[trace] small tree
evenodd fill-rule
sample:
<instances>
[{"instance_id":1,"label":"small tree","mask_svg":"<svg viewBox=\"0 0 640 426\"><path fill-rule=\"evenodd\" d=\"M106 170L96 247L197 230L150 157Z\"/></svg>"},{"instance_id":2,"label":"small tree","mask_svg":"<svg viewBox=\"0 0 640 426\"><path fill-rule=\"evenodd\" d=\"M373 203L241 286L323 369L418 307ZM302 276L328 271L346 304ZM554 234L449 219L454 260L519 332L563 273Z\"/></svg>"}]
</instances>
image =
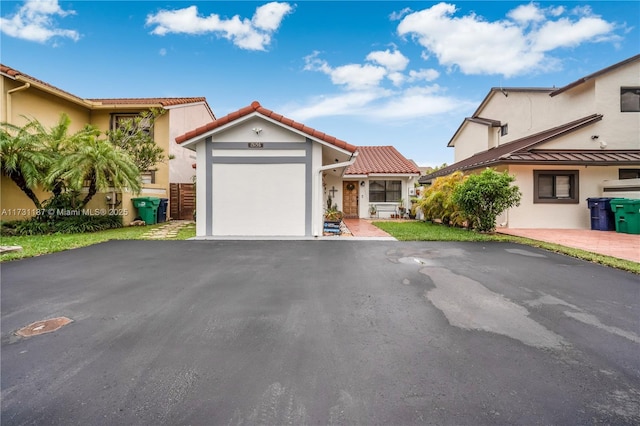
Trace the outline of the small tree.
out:
<instances>
[{"instance_id":1,"label":"small tree","mask_svg":"<svg viewBox=\"0 0 640 426\"><path fill-rule=\"evenodd\" d=\"M163 149L156 144L153 135L155 124L158 118L165 114L166 110L153 108L138 115L121 121L114 130L107 131L106 134L109 141L115 146L128 153L134 162L138 169L142 172L149 170L158 163L166 160Z\"/></svg>"},{"instance_id":2,"label":"small tree","mask_svg":"<svg viewBox=\"0 0 640 426\"><path fill-rule=\"evenodd\" d=\"M494 232L496 217L510 207L519 206L521 195L518 186L510 186L515 180L515 176L510 175L506 172L501 173L487 167L482 173L468 176L466 180L456 188L453 194L453 202L457 204L479 232Z\"/></svg>"},{"instance_id":3,"label":"small tree","mask_svg":"<svg viewBox=\"0 0 640 426\"><path fill-rule=\"evenodd\" d=\"M93 136L78 140L74 152L68 154L54 165L48 177L49 182L60 179L64 181L69 190L75 191L79 194L85 183L89 183L87 195L80 201L79 207L84 207L98 191L104 191L111 187L118 189L128 188L135 193L139 192L141 188L139 171L128 153L112 145L108 140L98 139L99 131L87 125L86 130L89 135L93 129Z\"/></svg>"}]
</instances>

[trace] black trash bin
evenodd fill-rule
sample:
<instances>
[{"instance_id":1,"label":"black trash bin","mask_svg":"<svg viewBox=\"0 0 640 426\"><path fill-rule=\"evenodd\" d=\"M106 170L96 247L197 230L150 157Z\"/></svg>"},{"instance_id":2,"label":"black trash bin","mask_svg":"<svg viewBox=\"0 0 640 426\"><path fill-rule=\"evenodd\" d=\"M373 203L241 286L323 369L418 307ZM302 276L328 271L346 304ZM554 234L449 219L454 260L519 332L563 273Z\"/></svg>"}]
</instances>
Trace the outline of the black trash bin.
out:
<instances>
[{"instance_id":1,"label":"black trash bin","mask_svg":"<svg viewBox=\"0 0 640 426\"><path fill-rule=\"evenodd\" d=\"M594 198L588 198L587 201L591 216L591 230L611 231L616 229L615 215L610 206L610 202L612 198L598 197Z\"/></svg>"},{"instance_id":2,"label":"black trash bin","mask_svg":"<svg viewBox=\"0 0 640 426\"><path fill-rule=\"evenodd\" d=\"M169 200L165 198L160 198L160 201L157 212L157 223L162 223L167 221L167 209Z\"/></svg>"}]
</instances>

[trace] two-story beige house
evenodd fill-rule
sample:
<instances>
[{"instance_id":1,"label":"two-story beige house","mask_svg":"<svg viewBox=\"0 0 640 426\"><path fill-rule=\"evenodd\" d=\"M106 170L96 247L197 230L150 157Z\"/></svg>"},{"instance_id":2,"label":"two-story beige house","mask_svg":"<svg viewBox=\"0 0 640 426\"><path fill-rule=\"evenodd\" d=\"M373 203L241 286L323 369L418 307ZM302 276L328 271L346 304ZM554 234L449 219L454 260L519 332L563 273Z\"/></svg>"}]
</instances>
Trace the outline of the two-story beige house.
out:
<instances>
[{"instance_id":1,"label":"two-story beige house","mask_svg":"<svg viewBox=\"0 0 640 426\"><path fill-rule=\"evenodd\" d=\"M477 173L489 167L515 175L517 185L523 194L520 206L508 210L498 221L498 225L513 228L547 228L590 229L590 217L587 199L601 197L640 198L640 54L584 77L561 88L492 88L471 117L465 118L447 145L454 148L455 163L419 179L420 183L428 185L433 179L460 170L466 173Z\"/></svg>"},{"instance_id":2,"label":"two-story beige house","mask_svg":"<svg viewBox=\"0 0 640 426\"><path fill-rule=\"evenodd\" d=\"M124 223L129 222L137 215L130 199L139 196L149 196L170 199L170 184L192 184L194 173L195 154L175 143L175 136L216 119L204 97L122 99L88 99L79 97L24 73L0 64L0 85L1 96L0 121L20 126L28 119L35 118L47 127L57 124L62 113L68 114L71 120L70 134L76 132L87 124L93 125L104 131L114 128L120 119L131 117L152 108L163 109L167 112L157 120L154 130L154 141L164 150L165 156L173 159L157 164L152 170L142 171L143 187L140 194L110 192L97 194L88 207L95 209L101 208L124 212ZM33 202L4 174L1 178L0 198L1 220L25 219L33 208ZM36 190L39 200L48 199L48 194Z\"/></svg>"}]
</instances>

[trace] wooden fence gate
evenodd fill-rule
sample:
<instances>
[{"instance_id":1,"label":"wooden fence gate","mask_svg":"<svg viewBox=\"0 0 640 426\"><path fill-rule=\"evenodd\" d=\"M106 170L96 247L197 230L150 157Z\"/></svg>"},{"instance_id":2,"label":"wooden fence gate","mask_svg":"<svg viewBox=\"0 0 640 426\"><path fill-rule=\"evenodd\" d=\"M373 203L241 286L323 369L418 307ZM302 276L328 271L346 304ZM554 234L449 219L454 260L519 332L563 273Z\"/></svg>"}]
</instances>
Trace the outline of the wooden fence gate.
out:
<instances>
[{"instance_id":1,"label":"wooden fence gate","mask_svg":"<svg viewBox=\"0 0 640 426\"><path fill-rule=\"evenodd\" d=\"M195 199L195 189L194 184L188 183L170 183L170 217L175 220L193 220L193 218L196 206Z\"/></svg>"}]
</instances>

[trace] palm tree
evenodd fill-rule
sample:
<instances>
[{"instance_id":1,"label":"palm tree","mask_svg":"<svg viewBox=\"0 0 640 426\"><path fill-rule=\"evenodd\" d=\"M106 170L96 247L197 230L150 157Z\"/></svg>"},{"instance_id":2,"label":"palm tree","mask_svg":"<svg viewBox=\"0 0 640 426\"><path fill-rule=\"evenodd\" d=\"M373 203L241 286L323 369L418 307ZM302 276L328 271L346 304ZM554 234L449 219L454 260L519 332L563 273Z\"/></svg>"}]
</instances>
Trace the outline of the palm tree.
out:
<instances>
[{"instance_id":1,"label":"palm tree","mask_svg":"<svg viewBox=\"0 0 640 426\"><path fill-rule=\"evenodd\" d=\"M105 191L112 187L119 190L127 188L137 194L141 189L140 172L129 155L121 149L117 148L107 140L98 139L99 132L92 126L86 126L83 132L83 136L76 139L73 151L61 158L52 168L47 180L50 184L57 180L65 181L68 189L79 191L85 185L85 181L89 181L88 193L81 202L80 208L84 207L98 191Z\"/></svg>"},{"instance_id":2,"label":"palm tree","mask_svg":"<svg viewBox=\"0 0 640 426\"><path fill-rule=\"evenodd\" d=\"M26 125L21 127L8 123L0 123L0 161L2 171L22 190L38 209L42 208L41 203L33 190L44 181L47 170L50 164L50 158L39 140L32 131L35 125L31 120Z\"/></svg>"},{"instance_id":3,"label":"palm tree","mask_svg":"<svg viewBox=\"0 0 640 426\"><path fill-rule=\"evenodd\" d=\"M32 132L34 137L38 139L42 148L47 154L50 162L49 166L52 166L69 153L73 151L78 140L91 135L93 132L87 134L87 129L86 127L72 135L69 135L69 128L72 121L66 113L62 113L57 124L51 128L47 128L36 119L29 120L28 125ZM46 179L44 183L44 189L52 192L54 197L58 197L65 189L65 182L60 179L52 180Z\"/></svg>"}]
</instances>

